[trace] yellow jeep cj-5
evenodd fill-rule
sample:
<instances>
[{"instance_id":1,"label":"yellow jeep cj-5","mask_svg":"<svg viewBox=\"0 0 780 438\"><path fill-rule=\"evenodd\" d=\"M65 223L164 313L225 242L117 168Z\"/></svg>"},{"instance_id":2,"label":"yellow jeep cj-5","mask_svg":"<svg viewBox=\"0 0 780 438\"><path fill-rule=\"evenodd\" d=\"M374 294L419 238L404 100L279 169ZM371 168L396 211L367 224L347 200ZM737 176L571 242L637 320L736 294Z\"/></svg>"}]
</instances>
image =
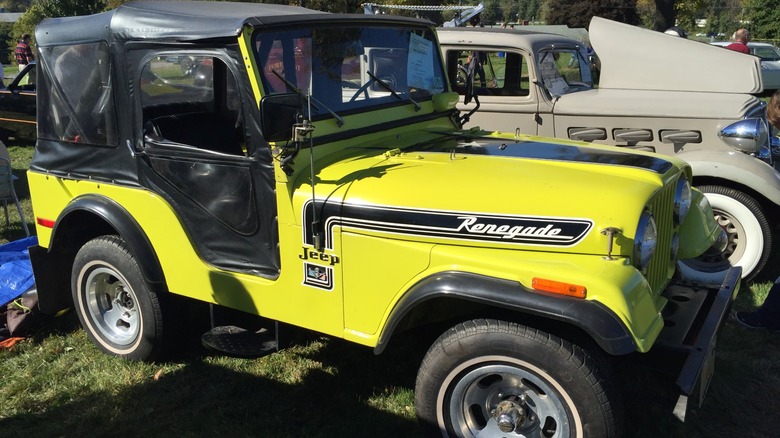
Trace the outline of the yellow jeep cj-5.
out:
<instances>
[{"instance_id":1,"label":"yellow jeep cj-5","mask_svg":"<svg viewBox=\"0 0 780 438\"><path fill-rule=\"evenodd\" d=\"M439 331L421 362L415 392L417 414L425 433L441 436L614 436L620 433L619 396L609 369L610 357L665 347L685 354L677 383L680 387L679 416L702 398L712 374L715 338L739 287L740 269L734 267L721 285L690 284L675 280L676 260L700 255L724 237L704 196L690 186L691 168L678 158L577 142L463 128L456 93L451 92L433 25L427 21L386 16L342 15L271 4L187 2L136 2L93 16L46 19L36 29L38 57L38 141L28 176L40 245L30 250L42 309L49 312L72 307L89 336L102 351L137 361L161 358L173 327L187 324L178 308L182 296L208 304L212 313L271 322L264 333L226 320L202 336L204 344L216 351L252 357L275 351L274 328L295 326L364 345L379 354L404 330Z\"/></svg>"}]
</instances>

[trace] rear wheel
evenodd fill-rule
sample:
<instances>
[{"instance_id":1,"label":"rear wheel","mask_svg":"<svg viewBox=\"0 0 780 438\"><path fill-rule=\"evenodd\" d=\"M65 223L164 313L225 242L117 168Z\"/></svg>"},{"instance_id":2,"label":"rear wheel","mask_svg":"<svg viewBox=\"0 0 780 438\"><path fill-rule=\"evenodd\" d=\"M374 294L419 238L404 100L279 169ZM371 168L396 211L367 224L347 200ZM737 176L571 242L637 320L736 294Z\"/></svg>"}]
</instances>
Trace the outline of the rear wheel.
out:
<instances>
[{"instance_id":1,"label":"rear wheel","mask_svg":"<svg viewBox=\"0 0 780 438\"><path fill-rule=\"evenodd\" d=\"M713 284L720 283L725 277L726 271L732 266L741 266L743 279L750 280L762 270L771 254L772 246L772 235L770 226L760 205L755 199L737 190L720 186L703 186L699 188L706 196L715 214L716 221L727 232L728 242L724 252L708 252L694 259L684 260L678 264L684 278L695 281Z\"/></svg>"},{"instance_id":2,"label":"rear wheel","mask_svg":"<svg viewBox=\"0 0 780 438\"><path fill-rule=\"evenodd\" d=\"M618 435L612 397L604 376L589 352L565 340L532 328L497 320L473 320L456 326L444 333L429 350L418 373L415 395L418 418L427 434L432 436L497 437L609 437Z\"/></svg>"},{"instance_id":3,"label":"rear wheel","mask_svg":"<svg viewBox=\"0 0 780 438\"><path fill-rule=\"evenodd\" d=\"M144 279L138 264L122 238L113 235L99 237L89 241L78 251L72 269L72 291L76 312L90 339L104 352L133 360L151 360L158 356L162 348L163 334L163 324L162 311L158 295Z\"/></svg>"}]
</instances>

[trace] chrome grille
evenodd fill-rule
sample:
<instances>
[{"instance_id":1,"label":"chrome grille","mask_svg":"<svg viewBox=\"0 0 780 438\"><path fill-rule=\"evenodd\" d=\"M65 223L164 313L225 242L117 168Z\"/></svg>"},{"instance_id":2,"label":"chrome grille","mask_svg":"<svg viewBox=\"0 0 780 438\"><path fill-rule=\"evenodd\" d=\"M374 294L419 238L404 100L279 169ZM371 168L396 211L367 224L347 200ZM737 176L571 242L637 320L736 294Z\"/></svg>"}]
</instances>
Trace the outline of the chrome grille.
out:
<instances>
[{"instance_id":1,"label":"chrome grille","mask_svg":"<svg viewBox=\"0 0 780 438\"><path fill-rule=\"evenodd\" d=\"M674 197L677 179L675 178L658 190L651 200L649 207L656 220L658 242L656 250L646 270L646 277L654 293L658 294L663 290L674 273L675 263L671 256L672 239L676 229L673 222Z\"/></svg>"}]
</instances>

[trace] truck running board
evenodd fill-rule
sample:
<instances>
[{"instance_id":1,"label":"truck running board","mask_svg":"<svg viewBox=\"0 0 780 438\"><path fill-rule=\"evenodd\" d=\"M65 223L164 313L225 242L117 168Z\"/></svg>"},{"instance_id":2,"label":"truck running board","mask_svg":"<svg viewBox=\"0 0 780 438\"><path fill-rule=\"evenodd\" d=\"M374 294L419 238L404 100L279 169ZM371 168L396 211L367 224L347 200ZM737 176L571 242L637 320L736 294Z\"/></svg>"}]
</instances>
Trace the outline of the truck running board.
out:
<instances>
[{"instance_id":1,"label":"truck running board","mask_svg":"<svg viewBox=\"0 0 780 438\"><path fill-rule=\"evenodd\" d=\"M278 351L278 342L275 335L266 329L262 329L256 332L251 331L235 326L217 326L202 335L201 340L203 346L212 351L233 357L248 358L257 358L265 356Z\"/></svg>"}]
</instances>

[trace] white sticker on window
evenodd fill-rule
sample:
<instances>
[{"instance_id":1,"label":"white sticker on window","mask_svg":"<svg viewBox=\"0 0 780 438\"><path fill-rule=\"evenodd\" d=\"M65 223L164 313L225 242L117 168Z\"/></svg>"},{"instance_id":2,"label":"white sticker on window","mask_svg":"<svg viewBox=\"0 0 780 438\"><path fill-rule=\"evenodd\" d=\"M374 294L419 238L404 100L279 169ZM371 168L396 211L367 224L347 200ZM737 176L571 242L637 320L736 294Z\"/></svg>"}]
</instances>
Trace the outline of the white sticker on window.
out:
<instances>
[{"instance_id":1,"label":"white sticker on window","mask_svg":"<svg viewBox=\"0 0 780 438\"><path fill-rule=\"evenodd\" d=\"M407 82L410 87L436 91L433 82L433 43L422 37L412 33L410 40L408 54L408 65Z\"/></svg>"}]
</instances>

